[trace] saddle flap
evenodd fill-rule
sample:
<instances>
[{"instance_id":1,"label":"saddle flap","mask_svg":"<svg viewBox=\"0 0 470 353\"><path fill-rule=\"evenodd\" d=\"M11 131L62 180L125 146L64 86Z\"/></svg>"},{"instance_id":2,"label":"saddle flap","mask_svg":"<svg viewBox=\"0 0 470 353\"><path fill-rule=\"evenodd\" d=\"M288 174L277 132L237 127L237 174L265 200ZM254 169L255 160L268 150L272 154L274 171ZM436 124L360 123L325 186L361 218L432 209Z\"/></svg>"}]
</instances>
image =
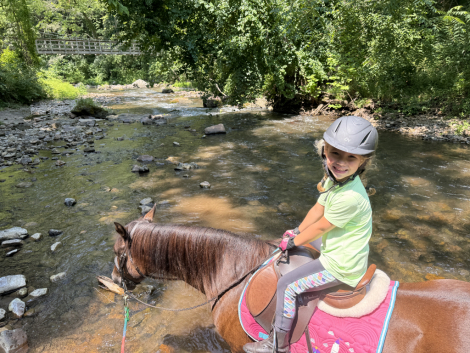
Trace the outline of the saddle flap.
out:
<instances>
[{"instance_id":1,"label":"saddle flap","mask_svg":"<svg viewBox=\"0 0 470 353\"><path fill-rule=\"evenodd\" d=\"M247 306L251 314L255 317L262 313L263 311L271 301L275 294L276 293L278 277L274 268L274 261L256 273L252 279L246 293L246 298Z\"/></svg>"}]
</instances>

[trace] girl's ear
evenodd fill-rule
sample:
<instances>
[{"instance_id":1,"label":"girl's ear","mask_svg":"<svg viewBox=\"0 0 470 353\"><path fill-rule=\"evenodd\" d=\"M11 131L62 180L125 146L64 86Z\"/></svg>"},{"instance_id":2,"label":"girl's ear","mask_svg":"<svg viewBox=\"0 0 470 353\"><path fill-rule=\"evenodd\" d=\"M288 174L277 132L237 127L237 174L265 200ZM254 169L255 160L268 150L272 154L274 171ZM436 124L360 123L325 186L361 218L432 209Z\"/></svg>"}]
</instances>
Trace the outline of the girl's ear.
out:
<instances>
[{"instance_id":1,"label":"girl's ear","mask_svg":"<svg viewBox=\"0 0 470 353\"><path fill-rule=\"evenodd\" d=\"M120 224L116 222L114 222L115 227L116 231L125 241L129 240L130 237L129 234L124 227Z\"/></svg>"}]
</instances>

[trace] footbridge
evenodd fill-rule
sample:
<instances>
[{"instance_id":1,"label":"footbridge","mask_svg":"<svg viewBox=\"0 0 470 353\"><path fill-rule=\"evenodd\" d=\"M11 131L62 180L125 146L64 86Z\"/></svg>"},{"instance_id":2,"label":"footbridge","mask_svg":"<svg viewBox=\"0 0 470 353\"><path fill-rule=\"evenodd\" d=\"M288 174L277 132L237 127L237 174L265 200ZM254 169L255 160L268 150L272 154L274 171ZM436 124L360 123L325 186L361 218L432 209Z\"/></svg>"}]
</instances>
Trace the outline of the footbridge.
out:
<instances>
[{"instance_id":1,"label":"footbridge","mask_svg":"<svg viewBox=\"0 0 470 353\"><path fill-rule=\"evenodd\" d=\"M82 55L86 54L103 55L140 55L141 53L140 47L135 43L128 45L123 45L115 41L87 39L45 38L41 38L35 40L36 46L37 54L46 54L51 55L55 54L70 55Z\"/></svg>"}]
</instances>

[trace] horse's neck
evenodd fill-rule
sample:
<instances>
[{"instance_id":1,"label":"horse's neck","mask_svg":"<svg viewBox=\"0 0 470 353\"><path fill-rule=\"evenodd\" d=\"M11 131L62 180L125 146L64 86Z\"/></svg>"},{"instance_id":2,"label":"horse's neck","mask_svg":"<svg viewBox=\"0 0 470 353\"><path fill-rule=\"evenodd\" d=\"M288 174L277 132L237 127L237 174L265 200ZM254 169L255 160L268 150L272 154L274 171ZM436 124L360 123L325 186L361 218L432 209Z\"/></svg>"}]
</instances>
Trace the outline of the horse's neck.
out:
<instances>
[{"instance_id":1,"label":"horse's neck","mask_svg":"<svg viewBox=\"0 0 470 353\"><path fill-rule=\"evenodd\" d=\"M147 274L156 273L172 276L184 281L205 294L209 297L213 297L227 289L268 257L272 249L267 243L250 240L230 235L224 236L215 236L211 239L204 237L196 237L189 235L179 234L177 251L168 247L166 258L168 273L162 273L163 269L154 264L147 267ZM206 241L205 244L197 243Z\"/></svg>"}]
</instances>

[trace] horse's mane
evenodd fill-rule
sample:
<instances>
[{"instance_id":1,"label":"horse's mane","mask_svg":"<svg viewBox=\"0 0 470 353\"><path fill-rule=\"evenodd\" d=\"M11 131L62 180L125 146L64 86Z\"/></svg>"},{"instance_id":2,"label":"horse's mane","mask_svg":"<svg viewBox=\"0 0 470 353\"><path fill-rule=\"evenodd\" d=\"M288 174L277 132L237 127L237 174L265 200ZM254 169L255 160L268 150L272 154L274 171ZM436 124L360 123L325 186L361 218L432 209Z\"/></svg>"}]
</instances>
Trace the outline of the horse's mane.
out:
<instances>
[{"instance_id":1,"label":"horse's mane","mask_svg":"<svg viewBox=\"0 0 470 353\"><path fill-rule=\"evenodd\" d=\"M175 277L186 282L207 295L212 296L225 289L223 286L238 279L268 257L274 249L273 245L258 239L239 235L219 229L168 224L159 224L133 221L126 226L128 232L132 230L131 250L134 261L144 268L147 273L156 276L164 276Z\"/></svg>"}]
</instances>

